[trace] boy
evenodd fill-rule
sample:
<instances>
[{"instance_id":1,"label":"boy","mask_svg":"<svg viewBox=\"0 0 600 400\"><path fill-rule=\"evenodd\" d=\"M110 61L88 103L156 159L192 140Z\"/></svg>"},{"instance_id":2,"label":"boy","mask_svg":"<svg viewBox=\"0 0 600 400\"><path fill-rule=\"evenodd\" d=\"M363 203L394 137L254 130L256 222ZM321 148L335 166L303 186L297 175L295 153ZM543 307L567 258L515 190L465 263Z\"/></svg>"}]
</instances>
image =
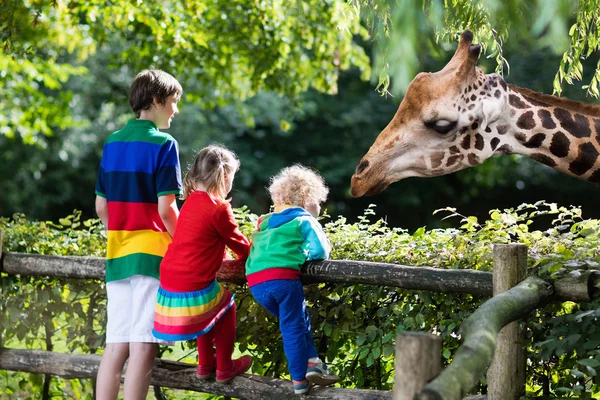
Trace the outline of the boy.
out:
<instances>
[{"instance_id":1,"label":"boy","mask_svg":"<svg viewBox=\"0 0 600 400\"><path fill-rule=\"evenodd\" d=\"M316 219L320 212L320 204L326 200L328 189L320 175L301 165L296 165L284 169L271 179L271 183L268 189L275 208L275 212L259 217L257 229L253 234L250 255L246 263L246 273L249 286L254 299L271 313L278 317L288 366L296 394L303 394L309 391L311 383L322 385L333 384L339 380L318 357L311 331L310 318L306 305L302 283L300 281L300 268L306 261L328 258L330 250L330 245L319 223Z\"/></svg>"},{"instance_id":2,"label":"boy","mask_svg":"<svg viewBox=\"0 0 600 400\"><path fill-rule=\"evenodd\" d=\"M124 396L126 400L145 399L149 388L151 373L159 341L152 336L154 311L159 283L159 266L174 233L179 213L175 197L181 194L181 176L177 142L168 134L158 130L170 128L171 119L178 114L177 104L182 94L182 87L173 76L159 70L144 70L137 75L130 89L129 101L137 119L129 121L123 129L110 135L105 142L96 187L96 211L108 231L106 274L107 308L106 347L98 370L96 390L98 400L117 400L124 363L129 359L124 385Z\"/></svg>"}]
</instances>

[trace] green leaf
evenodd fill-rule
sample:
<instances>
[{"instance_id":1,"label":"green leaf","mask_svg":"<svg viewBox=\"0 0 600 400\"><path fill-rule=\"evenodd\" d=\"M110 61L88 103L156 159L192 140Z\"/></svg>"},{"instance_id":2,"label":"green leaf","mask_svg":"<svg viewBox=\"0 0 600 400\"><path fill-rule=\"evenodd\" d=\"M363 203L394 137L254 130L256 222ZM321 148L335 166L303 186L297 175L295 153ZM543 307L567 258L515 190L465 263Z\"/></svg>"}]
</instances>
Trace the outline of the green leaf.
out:
<instances>
[{"instance_id":1,"label":"green leaf","mask_svg":"<svg viewBox=\"0 0 600 400\"><path fill-rule=\"evenodd\" d=\"M442 354L445 359L449 359L451 356L451 351L448 349L444 349L442 353Z\"/></svg>"},{"instance_id":2,"label":"green leaf","mask_svg":"<svg viewBox=\"0 0 600 400\"><path fill-rule=\"evenodd\" d=\"M595 368L600 367L600 361L596 359L581 359L583 360L578 360L578 363L587 367Z\"/></svg>"}]
</instances>

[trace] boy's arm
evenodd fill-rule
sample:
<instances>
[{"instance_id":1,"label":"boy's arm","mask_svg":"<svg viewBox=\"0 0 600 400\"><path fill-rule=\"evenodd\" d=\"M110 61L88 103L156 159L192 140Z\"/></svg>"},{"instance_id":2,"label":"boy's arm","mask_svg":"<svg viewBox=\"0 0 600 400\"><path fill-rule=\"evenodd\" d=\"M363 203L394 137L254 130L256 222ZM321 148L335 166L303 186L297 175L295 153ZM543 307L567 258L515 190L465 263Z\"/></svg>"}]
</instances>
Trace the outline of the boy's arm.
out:
<instances>
[{"instance_id":1,"label":"boy's arm","mask_svg":"<svg viewBox=\"0 0 600 400\"><path fill-rule=\"evenodd\" d=\"M107 202L106 198L97 195L96 197L95 204L95 209L98 216L102 222L106 229L108 229L108 209Z\"/></svg>"},{"instance_id":2,"label":"boy's arm","mask_svg":"<svg viewBox=\"0 0 600 400\"><path fill-rule=\"evenodd\" d=\"M173 237L175 232L177 221L179 214L178 207L176 201L176 196L173 194L167 194L162 196L158 197L158 211L161 218L169 234Z\"/></svg>"},{"instance_id":3,"label":"boy's arm","mask_svg":"<svg viewBox=\"0 0 600 400\"><path fill-rule=\"evenodd\" d=\"M315 218L308 217L306 218L302 218L301 223L301 231L305 241L302 248L307 253L307 261L314 260L322 260L328 258L331 250L330 244L321 226Z\"/></svg>"}]
</instances>

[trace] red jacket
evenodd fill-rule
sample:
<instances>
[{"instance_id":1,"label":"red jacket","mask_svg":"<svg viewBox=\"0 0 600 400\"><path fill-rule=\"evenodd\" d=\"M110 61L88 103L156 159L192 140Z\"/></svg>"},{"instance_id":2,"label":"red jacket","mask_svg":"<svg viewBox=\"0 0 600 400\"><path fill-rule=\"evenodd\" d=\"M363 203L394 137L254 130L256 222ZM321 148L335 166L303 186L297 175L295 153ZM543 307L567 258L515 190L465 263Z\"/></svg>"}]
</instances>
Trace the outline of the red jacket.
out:
<instances>
[{"instance_id":1,"label":"red jacket","mask_svg":"<svg viewBox=\"0 0 600 400\"><path fill-rule=\"evenodd\" d=\"M200 290L206 287L214 280L223 260L226 256L225 247L229 247L242 261L248 257L250 244L248 240L240 231L229 203L222 203L205 192L201 191L194 191L187 199L182 208L177 224L173 241L169 246L160 267L160 284L166 291L184 292Z\"/></svg>"}]
</instances>

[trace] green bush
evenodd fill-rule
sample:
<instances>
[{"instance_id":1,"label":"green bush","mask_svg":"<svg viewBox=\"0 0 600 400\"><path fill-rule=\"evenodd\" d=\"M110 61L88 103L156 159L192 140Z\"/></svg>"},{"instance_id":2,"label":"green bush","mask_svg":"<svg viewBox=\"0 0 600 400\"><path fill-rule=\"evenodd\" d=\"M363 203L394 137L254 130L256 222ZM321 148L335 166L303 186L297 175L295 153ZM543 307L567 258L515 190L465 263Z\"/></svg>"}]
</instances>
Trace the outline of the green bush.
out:
<instances>
[{"instance_id":1,"label":"green bush","mask_svg":"<svg viewBox=\"0 0 600 400\"><path fill-rule=\"evenodd\" d=\"M442 268L492 270L492 244L520 242L529 245L529 271L546 279L554 279L567 274L576 274L585 269L598 269L600 224L599 220L584 220L578 207L561 207L543 202L524 204L514 209L490 211L489 218L481 222L475 217L461 215L451 208L436 211L458 227L429 230L423 227L411 234L405 230L387 226L384 220L375 220L374 206L368 208L358 222L350 223L343 217L331 221L327 215L321 221L332 244L332 258L375 261ZM466 294L444 294L368 285L315 284L306 286L307 300L310 306L314 335L318 349L342 379L341 386L391 390L393 382L393 348L396 334L406 330L428 331L440 335L443 340L442 358L449 363L460 342L460 323L477 308L482 300ZM104 290L102 282L9 276L3 273L2 316L0 321L5 346L16 344L30 348L64 347L73 352L95 352L103 343L104 319ZM600 395L600 326L600 299L587 303L553 303L541 309L524 322L528 340L528 392L532 394L594 397ZM57 223L29 221L22 215L0 220L0 227L4 232L4 250L9 251L63 255L104 255L106 238L97 220L81 221L78 212ZM228 284L238 301L238 340L240 349L255 356L254 373L287 378L286 363L276 321L254 302L246 287ZM12 379L2 389L7 393L39 387L40 379L26 380L23 374L11 373ZM258 219L246 208L234 210L242 231L249 235ZM53 390L67 390L65 381L55 380ZM90 396L90 385L80 387L83 396ZM195 343L191 340L183 345L193 351ZM473 392L486 390L484 380ZM43 324L35 324L35 318L44 315Z\"/></svg>"}]
</instances>

